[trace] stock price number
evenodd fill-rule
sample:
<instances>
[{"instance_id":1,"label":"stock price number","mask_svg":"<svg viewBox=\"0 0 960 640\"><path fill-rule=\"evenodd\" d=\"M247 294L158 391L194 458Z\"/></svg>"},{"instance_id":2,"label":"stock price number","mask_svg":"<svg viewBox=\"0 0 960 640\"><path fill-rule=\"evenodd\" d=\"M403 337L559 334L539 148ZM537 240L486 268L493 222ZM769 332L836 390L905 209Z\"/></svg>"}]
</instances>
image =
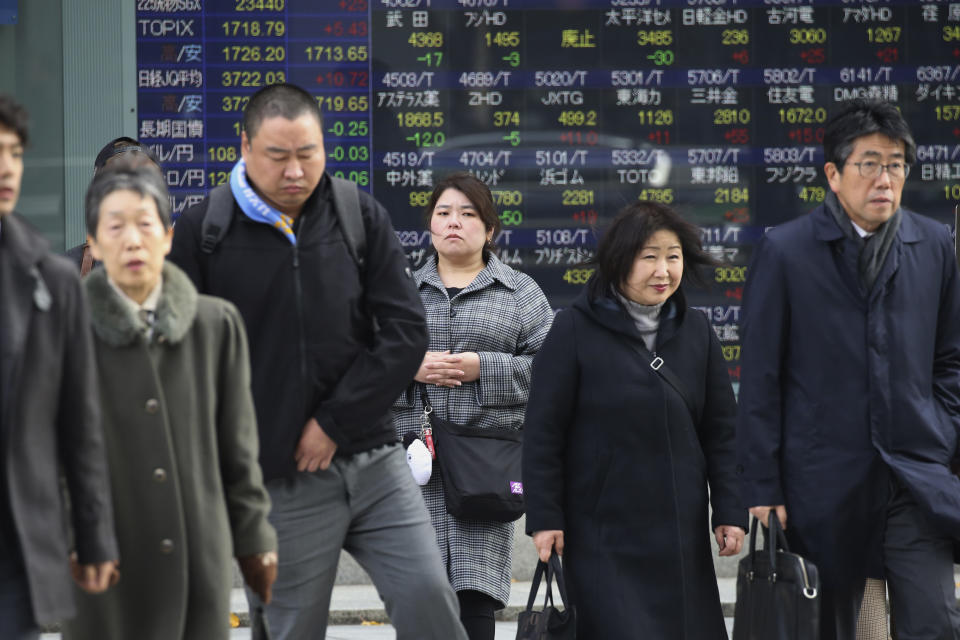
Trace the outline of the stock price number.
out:
<instances>
[{"instance_id":1,"label":"stock price number","mask_svg":"<svg viewBox=\"0 0 960 640\"><path fill-rule=\"evenodd\" d=\"M504 226L513 226L520 225L523 221L523 211L514 209L505 209L499 215L499 219Z\"/></svg>"},{"instance_id":2,"label":"stock price number","mask_svg":"<svg viewBox=\"0 0 960 640\"><path fill-rule=\"evenodd\" d=\"M741 349L741 345L723 345L722 350L723 356L726 362L736 361L740 359Z\"/></svg>"},{"instance_id":3,"label":"stock price number","mask_svg":"<svg viewBox=\"0 0 960 640\"><path fill-rule=\"evenodd\" d=\"M747 266L722 266L714 268L714 278L716 283L742 283L746 281Z\"/></svg>"},{"instance_id":4,"label":"stock price number","mask_svg":"<svg viewBox=\"0 0 960 640\"><path fill-rule=\"evenodd\" d=\"M488 32L484 34L487 47L500 47L504 48L513 47L518 47L520 43L520 35L519 31L505 31L503 32Z\"/></svg>"},{"instance_id":5,"label":"stock price number","mask_svg":"<svg viewBox=\"0 0 960 640\"><path fill-rule=\"evenodd\" d=\"M794 28L789 30L789 40L790 44L799 44L803 45L810 44L821 44L826 42L827 36L826 28Z\"/></svg>"},{"instance_id":6,"label":"stock price number","mask_svg":"<svg viewBox=\"0 0 960 640\"><path fill-rule=\"evenodd\" d=\"M523 201L522 193L518 190L492 190L491 193L495 206L500 207L500 206L513 207L520 206Z\"/></svg>"},{"instance_id":7,"label":"stock price number","mask_svg":"<svg viewBox=\"0 0 960 640\"><path fill-rule=\"evenodd\" d=\"M305 49L307 60L311 62L340 62L344 61L353 62L363 62L368 60L368 49L366 45L353 45L345 47L337 45L335 46L307 46Z\"/></svg>"},{"instance_id":8,"label":"stock price number","mask_svg":"<svg viewBox=\"0 0 960 640\"><path fill-rule=\"evenodd\" d=\"M740 46L749 44L750 41L748 29L723 29L721 36L721 44L728 46Z\"/></svg>"},{"instance_id":9,"label":"stock price number","mask_svg":"<svg viewBox=\"0 0 960 640\"><path fill-rule=\"evenodd\" d=\"M749 109L743 108L738 109L730 108L723 108L719 109L715 109L713 113L713 123L720 126L749 124L751 118L751 113Z\"/></svg>"},{"instance_id":10,"label":"stock price number","mask_svg":"<svg viewBox=\"0 0 960 640\"><path fill-rule=\"evenodd\" d=\"M270 46L262 47L258 45L229 45L222 48L225 62L280 62L286 60L286 49L282 46Z\"/></svg>"},{"instance_id":11,"label":"stock price number","mask_svg":"<svg viewBox=\"0 0 960 640\"><path fill-rule=\"evenodd\" d=\"M351 96L346 98L342 95L328 95L326 96L317 96L318 103L322 110L328 112L354 112L367 111L369 107L369 98L365 95Z\"/></svg>"},{"instance_id":12,"label":"stock price number","mask_svg":"<svg viewBox=\"0 0 960 640\"><path fill-rule=\"evenodd\" d=\"M440 111L424 111L422 112L403 112L397 113L398 126L405 128L432 128L444 126L444 114Z\"/></svg>"},{"instance_id":13,"label":"stock price number","mask_svg":"<svg viewBox=\"0 0 960 640\"><path fill-rule=\"evenodd\" d=\"M792 107L794 108L779 109L778 112L780 123L799 124L813 124L824 123L827 118L827 111L825 108L801 107Z\"/></svg>"},{"instance_id":14,"label":"stock price number","mask_svg":"<svg viewBox=\"0 0 960 640\"><path fill-rule=\"evenodd\" d=\"M221 75L221 82L223 87L259 87L279 83L286 82L286 76L285 71L280 70L262 71L237 71L224 71Z\"/></svg>"},{"instance_id":15,"label":"stock price number","mask_svg":"<svg viewBox=\"0 0 960 640\"><path fill-rule=\"evenodd\" d=\"M419 48L439 48L444 46L444 39L443 32L438 31L430 32L420 32L419 31L411 34L407 41L412 47Z\"/></svg>"},{"instance_id":16,"label":"stock price number","mask_svg":"<svg viewBox=\"0 0 960 640\"><path fill-rule=\"evenodd\" d=\"M661 203L666 204L670 204L674 202L674 194L672 188L647 188L640 191L637 197L638 200Z\"/></svg>"},{"instance_id":17,"label":"stock price number","mask_svg":"<svg viewBox=\"0 0 960 640\"><path fill-rule=\"evenodd\" d=\"M417 208L424 208L428 206L431 194L431 191L411 191L408 196L409 206Z\"/></svg>"},{"instance_id":18,"label":"stock price number","mask_svg":"<svg viewBox=\"0 0 960 640\"><path fill-rule=\"evenodd\" d=\"M234 0L235 6L233 11L244 12L267 11L283 11L285 7L285 0Z\"/></svg>"},{"instance_id":19,"label":"stock price number","mask_svg":"<svg viewBox=\"0 0 960 640\"><path fill-rule=\"evenodd\" d=\"M889 44L899 42L902 30L901 26L892 26L888 27L867 28L868 41L872 43L883 44Z\"/></svg>"},{"instance_id":20,"label":"stock price number","mask_svg":"<svg viewBox=\"0 0 960 640\"><path fill-rule=\"evenodd\" d=\"M593 205L595 201L593 190L585 189L568 189L562 191L561 197L562 199L561 206L578 206Z\"/></svg>"},{"instance_id":21,"label":"stock price number","mask_svg":"<svg viewBox=\"0 0 960 640\"><path fill-rule=\"evenodd\" d=\"M422 132L417 132L405 138L405 140L412 143L415 147L419 148L442 147L445 143L445 133L441 131L433 132L426 131Z\"/></svg>"},{"instance_id":22,"label":"stock price number","mask_svg":"<svg viewBox=\"0 0 960 640\"><path fill-rule=\"evenodd\" d=\"M249 102L250 96L224 96L221 100L221 112L240 112L244 110Z\"/></svg>"},{"instance_id":23,"label":"stock price number","mask_svg":"<svg viewBox=\"0 0 960 640\"><path fill-rule=\"evenodd\" d=\"M327 133L337 137L363 137L369 135L369 123L365 120L339 120L332 123L327 129Z\"/></svg>"},{"instance_id":24,"label":"stock price number","mask_svg":"<svg viewBox=\"0 0 960 640\"><path fill-rule=\"evenodd\" d=\"M229 181L230 173L229 171L212 171L208 173L208 181L211 188L225 184Z\"/></svg>"},{"instance_id":25,"label":"stock price number","mask_svg":"<svg viewBox=\"0 0 960 640\"><path fill-rule=\"evenodd\" d=\"M353 182L360 186L368 186L370 181L369 172L365 170L353 170L347 171L341 170L337 170L332 173L336 177L352 181Z\"/></svg>"},{"instance_id":26,"label":"stock price number","mask_svg":"<svg viewBox=\"0 0 960 640\"><path fill-rule=\"evenodd\" d=\"M264 21L248 20L229 20L222 23L222 27L224 35L230 37L283 37L286 32L286 27L285 22L278 20L268 20Z\"/></svg>"},{"instance_id":27,"label":"stock price number","mask_svg":"<svg viewBox=\"0 0 960 640\"><path fill-rule=\"evenodd\" d=\"M737 204L749 202L749 188L745 187L721 187L714 190L714 202L717 204Z\"/></svg>"},{"instance_id":28,"label":"stock price number","mask_svg":"<svg viewBox=\"0 0 960 640\"><path fill-rule=\"evenodd\" d=\"M236 146L212 146L208 148L208 156L210 161L215 162L236 162L239 156Z\"/></svg>"},{"instance_id":29,"label":"stock price number","mask_svg":"<svg viewBox=\"0 0 960 640\"><path fill-rule=\"evenodd\" d=\"M667 109L659 109L651 110L642 110L637 113L641 125L660 126L670 126L674 124L674 114L673 110Z\"/></svg>"},{"instance_id":30,"label":"stock price number","mask_svg":"<svg viewBox=\"0 0 960 640\"><path fill-rule=\"evenodd\" d=\"M595 272L595 268L570 268L572 269L567 269L562 277L563 281L573 285L581 285L586 284Z\"/></svg>"},{"instance_id":31,"label":"stock price number","mask_svg":"<svg viewBox=\"0 0 960 640\"><path fill-rule=\"evenodd\" d=\"M955 121L960 120L960 105L938 105L935 109L936 119L939 121Z\"/></svg>"},{"instance_id":32,"label":"stock price number","mask_svg":"<svg viewBox=\"0 0 960 640\"><path fill-rule=\"evenodd\" d=\"M515 127L520 125L520 113L517 111L495 111L493 114L493 126L500 128Z\"/></svg>"},{"instance_id":33,"label":"stock price number","mask_svg":"<svg viewBox=\"0 0 960 640\"><path fill-rule=\"evenodd\" d=\"M355 162L364 162L369 160L369 149L367 146L353 145L337 145L328 151L328 157L336 162L348 161Z\"/></svg>"},{"instance_id":34,"label":"stock price number","mask_svg":"<svg viewBox=\"0 0 960 640\"><path fill-rule=\"evenodd\" d=\"M593 110L584 111L580 110L567 110L561 112L558 117L558 121L561 125L568 126L597 126L597 112Z\"/></svg>"},{"instance_id":35,"label":"stock price number","mask_svg":"<svg viewBox=\"0 0 960 640\"><path fill-rule=\"evenodd\" d=\"M826 192L826 187L808 186L804 186L798 193L798 198L804 202L813 203L820 203L825 200Z\"/></svg>"},{"instance_id":36,"label":"stock price number","mask_svg":"<svg viewBox=\"0 0 960 640\"><path fill-rule=\"evenodd\" d=\"M636 41L639 46L671 46L674 40L672 30L639 30L637 33Z\"/></svg>"}]
</instances>

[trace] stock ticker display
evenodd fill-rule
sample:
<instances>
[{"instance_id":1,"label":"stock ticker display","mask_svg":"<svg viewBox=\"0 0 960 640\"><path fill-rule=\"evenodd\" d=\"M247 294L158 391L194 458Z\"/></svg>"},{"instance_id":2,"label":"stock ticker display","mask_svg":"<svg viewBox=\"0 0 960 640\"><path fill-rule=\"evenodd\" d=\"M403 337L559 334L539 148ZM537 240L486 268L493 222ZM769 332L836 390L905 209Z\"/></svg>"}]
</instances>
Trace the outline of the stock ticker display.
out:
<instances>
[{"instance_id":1,"label":"stock ticker display","mask_svg":"<svg viewBox=\"0 0 960 640\"><path fill-rule=\"evenodd\" d=\"M555 307L568 306L593 271L583 263L595 254L597 229L626 203L638 198L672 204L703 229L704 246L723 264L710 272L710 290L688 290L691 301L714 321L734 382L739 378L739 312L751 249L766 228L808 211L825 198L822 148L823 124L840 102L859 96L883 98L899 105L914 130L920 153L903 193L906 206L948 223L960 194L960 2L739 0L137 0L138 138L153 147L163 163L177 213L201 199L208 189L225 181L239 155L240 117L250 94L266 84L288 80L314 93L322 109L329 170L373 193L390 211L398 236L414 266L423 264L430 242L422 214L435 180L454 170L470 170L491 187L504 228L498 240L503 260L535 277Z\"/></svg>"}]
</instances>

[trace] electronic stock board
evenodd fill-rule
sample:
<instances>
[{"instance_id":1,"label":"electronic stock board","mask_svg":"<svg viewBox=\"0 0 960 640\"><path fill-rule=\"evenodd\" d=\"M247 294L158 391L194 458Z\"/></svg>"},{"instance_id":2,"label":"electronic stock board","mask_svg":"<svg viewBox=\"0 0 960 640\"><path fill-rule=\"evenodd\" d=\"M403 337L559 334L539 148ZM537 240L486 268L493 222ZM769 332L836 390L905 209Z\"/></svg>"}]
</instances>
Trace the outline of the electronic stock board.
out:
<instances>
[{"instance_id":1,"label":"electronic stock board","mask_svg":"<svg viewBox=\"0 0 960 640\"><path fill-rule=\"evenodd\" d=\"M689 291L692 303L709 315L722 342L732 379L739 380L739 312L751 249L766 228L802 214L822 202L826 192L821 146L824 123L839 103L857 96L878 97L898 104L913 128L920 153L903 193L906 206L948 223L960 194L960 2L724 0L136 0L138 137L155 149L163 164L177 214L226 179L239 154L240 116L250 94L267 83L294 82L315 95L322 109L329 169L373 193L390 211L399 239L415 267L423 263L430 243L422 212L436 179L455 170L470 170L490 186L504 227L498 241L503 261L534 276L556 308L568 305L593 271L583 263L595 254L597 230L627 202L639 198L669 203L702 228L704 246L723 264L710 271L711 289Z\"/></svg>"}]
</instances>

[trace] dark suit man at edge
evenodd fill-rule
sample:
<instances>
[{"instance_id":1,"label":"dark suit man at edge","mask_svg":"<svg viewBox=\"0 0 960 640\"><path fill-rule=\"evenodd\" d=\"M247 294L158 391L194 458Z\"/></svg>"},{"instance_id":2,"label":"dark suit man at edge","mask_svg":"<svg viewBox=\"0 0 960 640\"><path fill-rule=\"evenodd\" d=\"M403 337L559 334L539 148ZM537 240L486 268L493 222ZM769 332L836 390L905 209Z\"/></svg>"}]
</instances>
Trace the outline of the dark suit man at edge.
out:
<instances>
[{"instance_id":1,"label":"dark suit man at edge","mask_svg":"<svg viewBox=\"0 0 960 640\"><path fill-rule=\"evenodd\" d=\"M385 209L365 192L358 193L366 241L364 266L352 257L331 202L331 178L326 174L321 115L315 99L297 86L283 84L266 87L252 96L244 113L240 161L230 174L233 214L227 233L210 256L202 251L201 228L210 198L185 212L177 222L170 258L192 278L201 292L227 298L238 307L248 329L253 377L252 384L261 445L261 462L273 506L270 517L279 537L279 568L272 601L266 608L248 591L255 625L262 609L274 640L323 637L341 547L350 552L371 575L400 638L450 640L467 637L459 622L457 601L443 570L429 516L391 425L390 406L416 373L427 347L425 315L406 260Z\"/></svg>"},{"instance_id":2,"label":"dark suit man at edge","mask_svg":"<svg viewBox=\"0 0 960 640\"><path fill-rule=\"evenodd\" d=\"M74 543L78 559L75 574L79 586L92 593L105 590L115 575L117 552L99 410L97 387L86 306L76 272L67 260L50 254L45 240L14 213L23 173L23 155L28 136L26 111L9 97L0 95L0 444L0 636L6 640L38 638L38 625L70 618L75 611L70 579L68 540L62 525L63 509L58 471L62 468L70 496Z\"/></svg>"},{"instance_id":3,"label":"dark suit man at edge","mask_svg":"<svg viewBox=\"0 0 960 640\"><path fill-rule=\"evenodd\" d=\"M742 330L743 348L738 445L744 501L763 522L772 508L786 527L790 544L818 565L823 583L821 638L853 639L866 577L887 579L893 624L898 639L960 639L960 620L954 594L952 546L960 536L960 481L950 473L960 426L960 283L951 235L945 226L900 207L902 189L917 152L911 132L895 105L858 99L842 107L825 126L825 173L831 189L823 205L806 215L770 230L756 249L745 290Z\"/></svg>"}]
</instances>

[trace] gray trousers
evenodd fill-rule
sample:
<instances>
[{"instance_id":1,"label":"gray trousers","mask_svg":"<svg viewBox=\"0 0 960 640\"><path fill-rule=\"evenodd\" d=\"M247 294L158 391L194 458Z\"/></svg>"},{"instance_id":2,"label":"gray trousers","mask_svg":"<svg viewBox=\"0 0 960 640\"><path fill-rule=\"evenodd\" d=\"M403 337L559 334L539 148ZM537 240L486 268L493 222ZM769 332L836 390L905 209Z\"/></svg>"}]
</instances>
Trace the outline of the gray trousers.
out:
<instances>
[{"instance_id":1,"label":"gray trousers","mask_svg":"<svg viewBox=\"0 0 960 640\"><path fill-rule=\"evenodd\" d=\"M349 552L372 578L400 640L468 640L459 618L459 604L442 566L435 534L419 489L414 482L399 444L393 444L334 460L328 470L297 474L293 480L274 480L266 485L273 503L269 519L277 530L279 565L270 605L265 605L247 588L253 629L263 624L272 640L304 640L325 638L331 597L341 548Z\"/></svg>"}]
</instances>

